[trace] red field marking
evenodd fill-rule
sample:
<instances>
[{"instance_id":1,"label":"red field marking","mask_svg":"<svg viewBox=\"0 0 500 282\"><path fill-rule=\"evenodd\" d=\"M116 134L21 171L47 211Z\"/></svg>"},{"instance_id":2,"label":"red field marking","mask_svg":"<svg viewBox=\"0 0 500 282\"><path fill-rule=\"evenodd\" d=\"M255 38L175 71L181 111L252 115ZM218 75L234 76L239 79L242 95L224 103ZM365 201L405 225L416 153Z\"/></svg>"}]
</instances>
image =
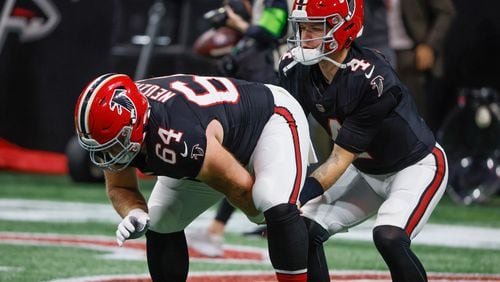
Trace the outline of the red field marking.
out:
<instances>
[{"instance_id":1,"label":"red field marking","mask_svg":"<svg viewBox=\"0 0 500 282\"><path fill-rule=\"evenodd\" d=\"M53 245L64 246L87 247L91 248L98 247L114 249L119 248L115 240L105 237L73 235L45 234L0 232L0 242L5 243L7 242L40 245ZM254 250L242 248L233 248L229 246L224 249L224 256L216 258L216 260L242 260L261 261L259 262L268 261L264 251ZM146 249L145 242L140 240L132 240L126 242L123 246L123 248L137 250L145 252ZM193 249L189 249L189 255L191 259L213 259L199 253Z\"/></svg>"},{"instance_id":2,"label":"red field marking","mask_svg":"<svg viewBox=\"0 0 500 282\"><path fill-rule=\"evenodd\" d=\"M208 273L199 276L195 274L188 278L188 282L223 282L256 281L267 282L276 281L275 275L271 273L269 274L238 274L224 275L223 273L219 274L213 274ZM464 281L477 282L482 281L495 282L500 281L500 276L496 275L466 274L450 274L433 273L429 274L429 281L438 281L442 282L447 281ZM357 281L391 281L390 273L384 273L380 272L376 273L363 271L354 274L352 270L351 273L331 274L330 277L332 281L348 281L352 282ZM142 280L143 282L151 280L145 279L147 280Z\"/></svg>"},{"instance_id":3,"label":"red field marking","mask_svg":"<svg viewBox=\"0 0 500 282\"><path fill-rule=\"evenodd\" d=\"M229 272L199 273L191 273L186 282L275 282L276 280L274 273L261 273L227 271ZM357 272L353 271L349 272L344 271L343 273L330 275L331 281L342 282L390 282L391 280L389 273L379 272L371 272L361 271ZM468 274L445 274L435 273L429 275L429 282L435 282L496 282L500 281L500 276L490 275ZM132 276L130 276L83 277L81 279L75 278L66 281L77 282L151 282L151 280L147 275L139 276ZM57 282L63 282L66 280L57 280Z\"/></svg>"},{"instance_id":4,"label":"red field marking","mask_svg":"<svg viewBox=\"0 0 500 282\"><path fill-rule=\"evenodd\" d=\"M104 248L111 251L117 248L115 240L108 237L51 234L16 233L6 232L0 232L0 244L25 244L42 245L69 246L89 248ZM266 282L276 281L275 274L269 272L228 271L224 272L196 272L190 273L187 282ZM391 281L390 276L388 272L360 271L341 271L330 275L332 281L345 282L372 282ZM446 282L446 281L477 282L500 282L500 275L466 274L429 273L429 281ZM59 282L67 281L76 282L151 282L149 275L107 275L91 277L78 277L74 278L57 280ZM224 262L224 260L253 260L263 262L268 260L260 249L251 250L244 247L240 248L234 247L225 249L224 257L210 260ZM137 241L127 241L123 248L126 248L145 252L145 241L135 240ZM193 259L209 259L194 251L190 250L190 257Z\"/></svg>"}]
</instances>

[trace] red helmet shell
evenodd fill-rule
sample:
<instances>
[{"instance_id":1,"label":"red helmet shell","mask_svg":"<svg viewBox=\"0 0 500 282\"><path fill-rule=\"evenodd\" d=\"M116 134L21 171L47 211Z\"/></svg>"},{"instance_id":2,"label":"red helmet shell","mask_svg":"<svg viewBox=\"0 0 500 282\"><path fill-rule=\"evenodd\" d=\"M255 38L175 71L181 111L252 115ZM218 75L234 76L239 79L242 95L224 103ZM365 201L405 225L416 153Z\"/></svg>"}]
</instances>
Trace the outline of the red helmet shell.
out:
<instances>
[{"instance_id":1,"label":"red helmet shell","mask_svg":"<svg viewBox=\"0 0 500 282\"><path fill-rule=\"evenodd\" d=\"M75 125L77 133L81 140L92 140L101 145L105 144L118 137L124 127L130 126L132 129L129 142L142 144L144 137L144 126L147 121L147 117L149 105L147 99L139 91L133 80L125 74L106 74L97 78L87 85L80 95L77 102L75 110Z\"/></svg>"},{"instance_id":2,"label":"red helmet shell","mask_svg":"<svg viewBox=\"0 0 500 282\"><path fill-rule=\"evenodd\" d=\"M327 22L329 27L334 30L326 31L327 34L331 34L337 45L338 46L325 46L327 51L333 50L334 51L340 50L344 48L348 48L356 37L361 33L363 25L363 0L296 0L292 11L291 18L298 17L302 17L310 21L316 21L322 19ZM340 22L342 24L338 26Z\"/></svg>"}]
</instances>

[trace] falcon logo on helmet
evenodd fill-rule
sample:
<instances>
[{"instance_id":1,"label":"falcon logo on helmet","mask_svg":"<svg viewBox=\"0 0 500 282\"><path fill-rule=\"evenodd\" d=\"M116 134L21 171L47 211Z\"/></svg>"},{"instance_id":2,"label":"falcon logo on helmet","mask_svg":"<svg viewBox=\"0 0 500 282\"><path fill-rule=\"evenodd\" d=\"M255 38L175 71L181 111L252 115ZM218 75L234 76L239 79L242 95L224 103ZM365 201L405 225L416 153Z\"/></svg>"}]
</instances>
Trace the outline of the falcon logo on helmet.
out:
<instances>
[{"instance_id":1,"label":"falcon logo on helmet","mask_svg":"<svg viewBox=\"0 0 500 282\"><path fill-rule=\"evenodd\" d=\"M126 94L126 90L124 89L116 89L110 102L110 108L113 112L116 109L119 115L121 115L123 111L123 108L127 110L130 114L131 115L132 123L135 123L136 117L136 110L134 105L130 99Z\"/></svg>"},{"instance_id":2,"label":"falcon logo on helmet","mask_svg":"<svg viewBox=\"0 0 500 282\"><path fill-rule=\"evenodd\" d=\"M146 134L145 128L149 115L149 104L145 96L140 93L137 87L130 77L122 74L105 74L92 81L82 92L77 102L75 110L75 125L80 145L85 149L89 151L92 162L103 168L118 171L126 168L140 151Z\"/></svg>"},{"instance_id":3,"label":"falcon logo on helmet","mask_svg":"<svg viewBox=\"0 0 500 282\"><path fill-rule=\"evenodd\" d=\"M345 68L345 65L334 61L327 57L328 54L350 47L355 38L361 36L363 28L363 0L296 0L289 19L292 25L294 33L287 41L288 42L290 51L295 61L305 65L311 65L325 59L332 62L339 67ZM303 39L301 36L300 24L304 23L323 24L323 33L322 37ZM309 48L304 48L304 42L320 40L323 41L319 46L313 49Z\"/></svg>"}]
</instances>

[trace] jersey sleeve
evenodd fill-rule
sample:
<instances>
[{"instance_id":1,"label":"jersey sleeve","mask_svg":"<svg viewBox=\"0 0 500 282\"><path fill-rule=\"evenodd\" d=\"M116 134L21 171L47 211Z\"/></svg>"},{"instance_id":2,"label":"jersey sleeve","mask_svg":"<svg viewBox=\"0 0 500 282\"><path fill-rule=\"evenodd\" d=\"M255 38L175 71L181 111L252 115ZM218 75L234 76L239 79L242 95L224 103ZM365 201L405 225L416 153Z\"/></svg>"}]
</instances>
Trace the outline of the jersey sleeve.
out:
<instances>
[{"instance_id":1,"label":"jersey sleeve","mask_svg":"<svg viewBox=\"0 0 500 282\"><path fill-rule=\"evenodd\" d=\"M176 171L179 173L178 178L185 177L191 178L195 178L198 174L201 169L204 160L206 148L206 140L205 129L201 125L197 125L188 130L184 131L184 135L180 142L176 143L177 147L176 151L177 155L177 166Z\"/></svg>"},{"instance_id":2,"label":"jersey sleeve","mask_svg":"<svg viewBox=\"0 0 500 282\"><path fill-rule=\"evenodd\" d=\"M152 126L154 131L150 133L150 142L148 145L148 158L143 172L151 172L156 175L163 175L179 179L186 178L195 178L198 174L204 161L206 146L206 140L205 131L199 122L195 122L182 118L177 118L168 125Z\"/></svg>"},{"instance_id":3,"label":"jersey sleeve","mask_svg":"<svg viewBox=\"0 0 500 282\"><path fill-rule=\"evenodd\" d=\"M344 148L352 152L357 153L365 152L370 144L381 128L384 120L391 112L398 103L400 91L396 86L382 93L378 98L377 94L372 91L368 91L361 101L358 107L349 115L348 115L339 131L339 133L335 143Z\"/></svg>"}]
</instances>

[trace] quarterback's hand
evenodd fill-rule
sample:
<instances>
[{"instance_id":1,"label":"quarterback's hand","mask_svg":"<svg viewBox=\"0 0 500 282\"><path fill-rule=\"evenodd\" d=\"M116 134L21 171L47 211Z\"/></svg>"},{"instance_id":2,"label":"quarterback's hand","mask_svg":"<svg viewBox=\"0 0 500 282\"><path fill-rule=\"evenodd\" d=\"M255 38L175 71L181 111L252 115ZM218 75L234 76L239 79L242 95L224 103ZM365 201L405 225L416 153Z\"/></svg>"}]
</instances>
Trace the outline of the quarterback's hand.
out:
<instances>
[{"instance_id":1,"label":"quarterback's hand","mask_svg":"<svg viewBox=\"0 0 500 282\"><path fill-rule=\"evenodd\" d=\"M117 227L116 236L116 240L119 246L121 247L125 241L125 240L138 238L145 234L148 228L149 220L149 215L141 209L132 209L128 214L121 222Z\"/></svg>"},{"instance_id":2,"label":"quarterback's hand","mask_svg":"<svg viewBox=\"0 0 500 282\"><path fill-rule=\"evenodd\" d=\"M303 187L299 196L299 206L304 206L308 201L321 195L324 193L324 190L319 182L314 177L308 176L310 177L307 177L304 183Z\"/></svg>"}]
</instances>

